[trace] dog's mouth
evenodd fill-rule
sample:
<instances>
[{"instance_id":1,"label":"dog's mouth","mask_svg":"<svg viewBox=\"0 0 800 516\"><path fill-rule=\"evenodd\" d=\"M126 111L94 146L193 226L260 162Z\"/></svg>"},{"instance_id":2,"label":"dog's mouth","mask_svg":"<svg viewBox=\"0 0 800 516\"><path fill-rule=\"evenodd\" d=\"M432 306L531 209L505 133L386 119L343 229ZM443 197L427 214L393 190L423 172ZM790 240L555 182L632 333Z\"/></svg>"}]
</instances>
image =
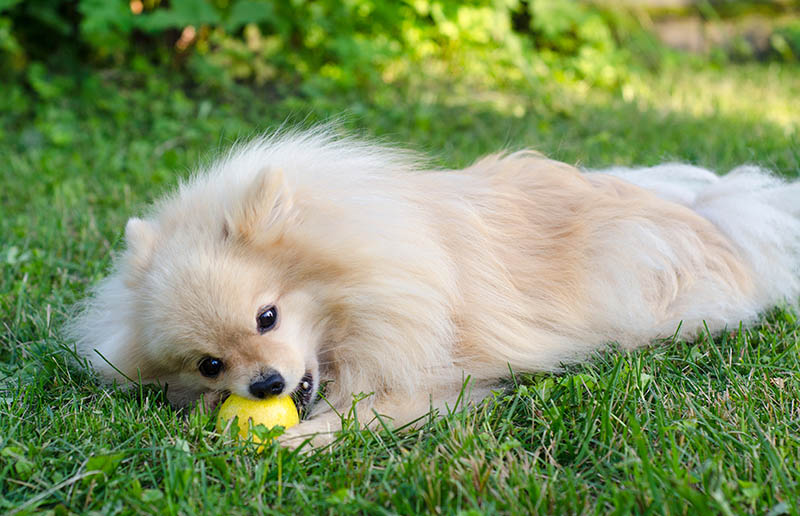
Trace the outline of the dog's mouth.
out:
<instances>
[{"instance_id":1,"label":"dog's mouth","mask_svg":"<svg viewBox=\"0 0 800 516\"><path fill-rule=\"evenodd\" d=\"M315 388L314 378L312 373L306 371L306 374L302 377L295 390L290 395L294 401L302 418L302 416L314 398Z\"/></svg>"}]
</instances>

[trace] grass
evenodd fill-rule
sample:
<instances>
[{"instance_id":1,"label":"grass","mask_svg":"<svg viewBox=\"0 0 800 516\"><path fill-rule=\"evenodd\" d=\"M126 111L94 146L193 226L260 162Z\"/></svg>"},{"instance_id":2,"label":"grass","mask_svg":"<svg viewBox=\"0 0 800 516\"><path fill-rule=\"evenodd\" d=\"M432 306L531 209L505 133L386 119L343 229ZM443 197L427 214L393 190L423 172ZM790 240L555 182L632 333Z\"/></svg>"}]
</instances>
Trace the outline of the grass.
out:
<instances>
[{"instance_id":1,"label":"grass","mask_svg":"<svg viewBox=\"0 0 800 516\"><path fill-rule=\"evenodd\" d=\"M189 95L160 77L94 77L82 84L31 92L13 84L0 85L0 263L0 513L190 514L509 513L608 514L798 514L800 465L800 327L794 310L775 310L756 328L687 342L668 342L633 353L611 352L559 376L515 375L507 389L478 408L431 421L418 431L376 433L347 430L336 447L304 457L272 446L261 455L216 433L208 416L177 414L152 387L122 393L103 389L73 360L59 331L70 306L105 271L127 217L172 186L196 164L234 140L290 120L309 122L345 112L343 126L433 153L438 164L458 166L499 147L533 146L562 160L584 165L645 164L676 158L724 171L743 162L758 163L795 178L800 170L798 70L774 65L709 66L681 65L642 75L617 94L578 84L539 85L525 91L386 90L326 99L266 99L247 91Z\"/></svg>"}]
</instances>

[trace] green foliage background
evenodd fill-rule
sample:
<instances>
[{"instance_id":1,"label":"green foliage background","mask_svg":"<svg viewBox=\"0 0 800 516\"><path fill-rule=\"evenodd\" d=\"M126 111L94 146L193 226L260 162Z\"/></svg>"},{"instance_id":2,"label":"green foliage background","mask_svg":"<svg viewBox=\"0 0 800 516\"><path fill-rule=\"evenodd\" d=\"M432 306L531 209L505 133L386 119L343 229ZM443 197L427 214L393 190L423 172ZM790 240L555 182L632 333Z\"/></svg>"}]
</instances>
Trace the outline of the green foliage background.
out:
<instances>
[{"instance_id":1,"label":"green foliage background","mask_svg":"<svg viewBox=\"0 0 800 516\"><path fill-rule=\"evenodd\" d=\"M411 95L430 98L449 90L449 104L459 97L478 97L502 110L519 114L531 109L505 93L538 91L538 99L549 111L570 109L550 94L557 88L579 96L602 91L630 96L648 88L640 75L686 65L687 60L664 48L643 26L643 15L604 4L567 0L398 0L0 0L0 74L3 90L0 108L17 117L70 117L66 114L43 113L51 108L36 101L87 97L112 100L101 88L116 83L139 90L142 84L153 83L155 76L192 97L209 96L225 99L253 94L299 112L332 113L346 105L349 112L357 115L374 108L390 112ZM795 20L775 26L767 53L761 58L793 64L800 53L800 24ZM728 1L701 2L700 14L711 19L733 9ZM716 61L723 64L731 56L717 52ZM746 41L729 51L745 53Z\"/></svg>"},{"instance_id":2,"label":"green foliage background","mask_svg":"<svg viewBox=\"0 0 800 516\"><path fill-rule=\"evenodd\" d=\"M473 1L468 2L419 0L407 2L364 0L331 1L208 0L145 0L138 15L133 13L129 2L121 0L4 0L0 5L0 44L8 64L19 69L34 60L70 65L70 61L127 62L143 55L182 62L198 81L222 81L247 78L263 84L268 81L302 83L311 95L337 88L349 88L409 78L408 68L431 60L448 69L427 70L442 73L454 70L475 77L489 73L497 82L530 79L541 75L542 67L559 60L565 72L610 86L620 81L612 65L624 62L626 55L617 44L612 29L624 26L610 12L567 0L521 2L517 0ZM152 44L174 41L177 34L189 25L198 32L191 44L177 50Z\"/></svg>"}]
</instances>

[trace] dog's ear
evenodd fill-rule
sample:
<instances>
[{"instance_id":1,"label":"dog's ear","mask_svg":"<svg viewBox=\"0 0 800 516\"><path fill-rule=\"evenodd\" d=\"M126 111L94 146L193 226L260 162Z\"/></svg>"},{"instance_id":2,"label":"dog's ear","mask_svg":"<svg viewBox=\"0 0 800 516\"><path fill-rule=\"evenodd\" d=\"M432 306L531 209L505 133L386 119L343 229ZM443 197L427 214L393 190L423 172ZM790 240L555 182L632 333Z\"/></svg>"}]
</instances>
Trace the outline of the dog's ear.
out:
<instances>
[{"instance_id":1,"label":"dog's ear","mask_svg":"<svg viewBox=\"0 0 800 516\"><path fill-rule=\"evenodd\" d=\"M225 234L250 243L267 243L279 239L292 213L293 203L293 197L283 172L279 169L272 169L266 168L261 170L237 206L233 207L227 215L226 220Z\"/></svg>"},{"instance_id":2,"label":"dog's ear","mask_svg":"<svg viewBox=\"0 0 800 516\"><path fill-rule=\"evenodd\" d=\"M129 262L133 267L139 269L145 267L149 261L156 241L157 233L155 226L150 222L137 218L133 217L128 220L125 230L125 238L128 252Z\"/></svg>"}]
</instances>

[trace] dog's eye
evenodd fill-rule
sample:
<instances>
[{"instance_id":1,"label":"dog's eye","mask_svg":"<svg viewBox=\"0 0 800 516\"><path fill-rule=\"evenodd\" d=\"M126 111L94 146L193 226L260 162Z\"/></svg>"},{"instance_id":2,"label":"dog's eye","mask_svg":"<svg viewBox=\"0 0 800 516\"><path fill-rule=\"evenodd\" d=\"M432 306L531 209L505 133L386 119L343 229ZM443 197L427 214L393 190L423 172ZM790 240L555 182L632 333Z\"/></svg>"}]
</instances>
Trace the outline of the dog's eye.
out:
<instances>
[{"instance_id":1,"label":"dog's eye","mask_svg":"<svg viewBox=\"0 0 800 516\"><path fill-rule=\"evenodd\" d=\"M218 376L222 370L224 366L222 361L216 358L212 357L205 357L200 363L198 367L202 375L211 378Z\"/></svg>"},{"instance_id":2,"label":"dog's eye","mask_svg":"<svg viewBox=\"0 0 800 516\"><path fill-rule=\"evenodd\" d=\"M257 326L259 333L264 333L273 329L276 325L278 318L278 314L277 307L273 306L269 306L260 310L257 316Z\"/></svg>"}]
</instances>

